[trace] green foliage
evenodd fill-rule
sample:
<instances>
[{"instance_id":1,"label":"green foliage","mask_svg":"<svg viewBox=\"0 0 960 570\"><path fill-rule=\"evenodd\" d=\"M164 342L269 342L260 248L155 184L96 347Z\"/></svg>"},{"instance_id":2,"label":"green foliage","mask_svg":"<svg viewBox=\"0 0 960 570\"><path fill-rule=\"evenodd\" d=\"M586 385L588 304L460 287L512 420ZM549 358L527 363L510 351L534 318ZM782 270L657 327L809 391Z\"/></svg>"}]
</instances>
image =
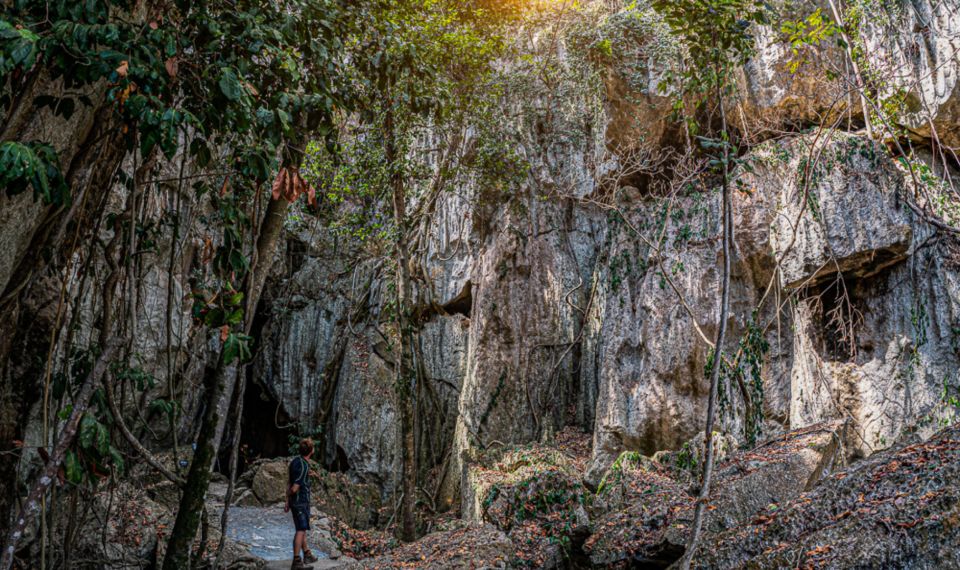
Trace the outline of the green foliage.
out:
<instances>
[{"instance_id":1,"label":"green foliage","mask_svg":"<svg viewBox=\"0 0 960 570\"><path fill-rule=\"evenodd\" d=\"M497 130L494 121L482 121L477 126L478 132L477 143L474 155L468 165L476 172L481 192L487 195L493 193L497 195L503 195L522 184L527 178L529 171L529 163L520 153L517 146L505 140Z\"/></svg>"},{"instance_id":2,"label":"green foliage","mask_svg":"<svg viewBox=\"0 0 960 570\"><path fill-rule=\"evenodd\" d=\"M907 180L916 180L921 187L913 189L915 193L922 196L934 213L950 225L957 226L960 222L960 200L948 181L943 178L928 165L914 155L897 157L897 161L902 170L913 174Z\"/></svg>"},{"instance_id":3,"label":"green foliage","mask_svg":"<svg viewBox=\"0 0 960 570\"><path fill-rule=\"evenodd\" d=\"M48 144L35 141L24 143L5 141L0 144L0 186L4 187L8 196L24 192L28 187L33 189L35 197L42 199L44 203L58 206L67 204L70 199L69 189L61 174L54 149Z\"/></svg>"},{"instance_id":4,"label":"green foliage","mask_svg":"<svg viewBox=\"0 0 960 570\"><path fill-rule=\"evenodd\" d=\"M704 95L712 95L713 90L726 91L732 71L747 61L754 51L754 39L750 29L753 24L767 24L767 8L765 3L757 0L655 0L651 3L683 44L689 64L677 73L673 71L660 85L660 90L666 92L672 84L679 83L681 95L690 94L698 97L698 104L702 104Z\"/></svg>"},{"instance_id":5,"label":"green foliage","mask_svg":"<svg viewBox=\"0 0 960 570\"><path fill-rule=\"evenodd\" d=\"M762 369L765 357L769 349L769 344L764 336L762 329L758 326L755 314L747 324L747 329L741 338L733 373L739 375L746 385L753 403L745 425L747 445L751 446L755 444L762 432L764 391Z\"/></svg>"},{"instance_id":6,"label":"green foliage","mask_svg":"<svg viewBox=\"0 0 960 570\"><path fill-rule=\"evenodd\" d=\"M250 338L231 329L243 323L243 306L230 300L250 269L251 225L246 213L250 203L283 163L297 165L302 159L296 150L307 136L316 136L332 149L335 141L334 115L351 108L353 89L344 72L348 43L374 16L367 3L353 0L289 0L281 3L217 0L198 2L179 0L164 5L163 14L125 0L53 0L46 2L15 0L0 8L0 104L9 109L40 74L62 83L64 96L42 93L30 103L67 120L80 109L102 104L99 93L106 88L106 109L119 126L128 152L138 152L142 161L157 151L170 160L180 151L200 167L217 166L219 181L214 200L224 233L212 259L217 279L196 287L194 315L209 326L221 328L226 360L247 360L250 355ZM4 142L0 148L0 182L10 195L31 188L46 204L63 205L71 196L56 151L48 140L25 143ZM203 193L212 191L206 181L199 181L196 188ZM130 176L122 174L119 181L131 186ZM358 53L351 53L353 65L359 64Z\"/></svg>"},{"instance_id":7,"label":"green foliage","mask_svg":"<svg viewBox=\"0 0 960 570\"><path fill-rule=\"evenodd\" d=\"M730 401L729 393L732 380L746 387L753 405L746 418L744 433L747 444L752 446L762 433L764 389L762 371L765 357L769 349L769 344L756 320L757 316L755 313L748 322L744 333L739 342L738 349L733 361L723 359L720 372L721 380L718 387L718 404L722 413L728 410ZM715 350L711 350L705 366L705 375L709 377L715 362Z\"/></svg>"},{"instance_id":8,"label":"green foliage","mask_svg":"<svg viewBox=\"0 0 960 570\"><path fill-rule=\"evenodd\" d=\"M254 338L244 334L235 332L230 332L227 336L224 342L222 356L226 364L230 364L239 359L240 362L247 362L252 358L251 346Z\"/></svg>"},{"instance_id":9,"label":"green foliage","mask_svg":"<svg viewBox=\"0 0 960 570\"><path fill-rule=\"evenodd\" d=\"M108 100L126 125L128 147L147 155L157 144L169 159L181 147L202 163L210 162L210 142L226 143L234 155L228 163L237 166L231 183L239 190L248 190L270 178L284 149L284 141L297 137L300 128L332 134L333 113L336 107L348 107L349 98L339 74L342 40L368 13L349 11L347 0L294 0L286 3L176 2L163 17L141 21L127 13L133 6L121 0L57 1L40 3L21 1L6 4L0 16L0 100L6 105L39 67L77 93L99 82L109 82ZM55 105L68 116L77 105L90 106L89 98L59 99Z\"/></svg>"},{"instance_id":10,"label":"green foliage","mask_svg":"<svg viewBox=\"0 0 960 570\"><path fill-rule=\"evenodd\" d=\"M676 60L679 54L678 43L670 34L670 29L659 15L645 2L630 2L627 6L606 18L599 27L591 20L580 30L575 30L571 43L574 49L585 52L591 61L614 71L635 92L645 92L652 71L670 67Z\"/></svg>"},{"instance_id":11,"label":"green foliage","mask_svg":"<svg viewBox=\"0 0 960 570\"><path fill-rule=\"evenodd\" d=\"M28 29L14 27L10 22L0 20L0 78L15 71L32 68L36 61L38 50L37 42L41 37Z\"/></svg>"},{"instance_id":12,"label":"green foliage","mask_svg":"<svg viewBox=\"0 0 960 570\"><path fill-rule=\"evenodd\" d=\"M624 471L628 469L635 469L640 467L643 457L638 451L626 451L621 453L613 464L604 475L597 489L597 495L604 494L615 483L619 483L622 479Z\"/></svg>"},{"instance_id":13,"label":"green foliage","mask_svg":"<svg viewBox=\"0 0 960 570\"><path fill-rule=\"evenodd\" d=\"M935 416L938 428L950 425L960 417L960 389L955 386L951 386L948 381L948 376L945 376L942 383L942 389L937 412Z\"/></svg>"},{"instance_id":14,"label":"green foliage","mask_svg":"<svg viewBox=\"0 0 960 570\"><path fill-rule=\"evenodd\" d=\"M122 474L125 467L123 456L113 445L110 429L102 419L89 412L82 416L78 430L78 436L72 448L68 450L64 458L63 471L63 480L74 485L80 485L86 482L95 484L112 474ZM113 421L107 416L107 421Z\"/></svg>"},{"instance_id":15,"label":"green foliage","mask_svg":"<svg viewBox=\"0 0 960 570\"><path fill-rule=\"evenodd\" d=\"M810 52L819 47L821 43L830 38L836 37L838 45L844 48L844 43L839 34L839 29L833 21L824 18L821 8L817 8L814 12L802 19L794 21L785 21L781 27L781 32L786 36L785 40L790 44L791 54L791 60L789 66L790 73L796 73L803 64L807 63L807 58Z\"/></svg>"},{"instance_id":16,"label":"green foliage","mask_svg":"<svg viewBox=\"0 0 960 570\"><path fill-rule=\"evenodd\" d=\"M484 116L493 105L488 99L494 90L490 83L494 59L503 53L504 41L499 30L520 8L499 2L466 4L449 0L418 2L406 0L379 0L366 4L370 14L365 32L348 45L351 66L347 72L355 99L356 114L340 125L337 149L317 143L308 144L304 172L309 182L318 188L326 200L318 213L338 236L345 236L377 255L395 255L397 243L408 236L415 213L409 211L404 220L394 219L393 193L401 189L408 209L452 187L451 181L464 181L468 175L476 176L484 190L498 191L526 176L525 164L513 149L487 126L495 121ZM391 305L380 318L401 316L403 310ZM467 152L467 124L475 127Z\"/></svg>"},{"instance_id":17,"label":"green foliage","mask_svg":"<svg viewBox=\"0 0 960 570\"><path fill-rule=\"evenodd\" d=\"M383 191L388 187L389 172L386 165L382 142L374 130L342 141L336 153L332 153L327 147L314 141L308 145L303 173L308 182L318 188L324 198L319 215L328 220L328 227L337 234L362 242L370 240L386 241L390 237L391 219Z\"/></svg>"},{"instance_id":18,"label":"green foliage","mask_svg":"<svg viewBox=\"0 0 960 570\"><path fill-rule=\"evenodd\" d=\"M139 367L119 366L114 366L114 376L119 383L131 382L138 391L143 391L151 389L156 386L156 378L150 373Z\"/></svg>"},{"instance_id":19,"label":"green foliage","mask_svg":"<svg viewBox=\"0 0 960 570\"><path fill-rule=\"evenodd\" d=\"M695 449L691 446L689 442L685 442L681 448L673 455L673 465L679 469L688 471L692 473L696 470L699 464L699 459L698 454Z\"/></svg>"}]
</instances>

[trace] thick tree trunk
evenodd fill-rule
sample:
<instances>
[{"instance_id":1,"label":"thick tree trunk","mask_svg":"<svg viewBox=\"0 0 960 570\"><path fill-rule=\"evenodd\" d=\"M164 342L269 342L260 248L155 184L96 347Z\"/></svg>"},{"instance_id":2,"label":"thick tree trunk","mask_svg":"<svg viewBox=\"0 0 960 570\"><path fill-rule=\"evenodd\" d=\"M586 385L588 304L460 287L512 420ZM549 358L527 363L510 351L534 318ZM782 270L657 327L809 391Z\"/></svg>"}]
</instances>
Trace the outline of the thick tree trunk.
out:
<instances>
[{"instance_id":1,"label":"thick tree trunk","mask_svg":"<svg viewBox=\"0 0 960 570\"><path fill-rule=\"evenodd\" d=\"M249 335L252 329L257 306L270 270L277 245L281 237L289 203L281 197L270 201L262 224L248 287L248 294L245 308L244 333ZM230 475L221 518L221 536L226 536L229 517L229 511L235 487L243 414L243 407L246 384L246 366L239 366L237 372L233 400L232 415L234 419L229 470ZM215 570L219 567L225 541L221 540L216 551L214 566Z\"/></svg>"},{"instance_id":2,"label":"thick tree trunk","mask_svg":"<svg viewBox=\"0 0 960 570\"><path fill-rule=\"evenodd\" d=\"M163 570L179 570L189 568L191 549L199 526L210 478L212 466L217 454L215 443L215 433L219 418L218 400L224 389L226 375L229 367L221 356L215 370L204 377L204 404L206 408L204 413L196 447L178 508L176 520L169 539L163 566Z\"/></svg>"}]
</instances>

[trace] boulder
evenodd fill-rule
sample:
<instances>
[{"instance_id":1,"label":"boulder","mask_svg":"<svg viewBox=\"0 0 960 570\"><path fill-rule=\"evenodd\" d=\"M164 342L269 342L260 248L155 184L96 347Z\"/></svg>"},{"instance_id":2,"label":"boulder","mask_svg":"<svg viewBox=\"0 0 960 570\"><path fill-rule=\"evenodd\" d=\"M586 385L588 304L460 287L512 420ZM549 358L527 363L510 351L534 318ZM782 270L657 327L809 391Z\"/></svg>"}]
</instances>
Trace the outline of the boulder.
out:
<instances>
[{"instance_id":1,"label":"boulder","mask_svg":"<svg viewBox=\"0 0 960 570\"><path fill-rule=\"evenodd\" d=\"M734 454L726 461L719 464L714 475L715 489L711 489L711 496L703 527L706 532L717 532L737 525L760 513L766 512L811 489L826 476L832 473L843 460L839 444L842 438L842 425L839 421L795 430L767 441L750 450ZM675 543L684 541L687 533L681 531L690 526L693 513L688 511L678 514L670 540Z\"/></svg>"},{"instance_id":2,"label":"boulder","mask_svg":"<svg viewBox=\"0 0 960 570\"><path fill-rule=\"evenodd\" d=\"M286 502L286 493L289 477L289 461L285 459L280 460L263 462L257 466L251 482L251 490L262 505L269 505Z\"/></svg>"},{"instance_id":3,"label":"boulder","mask_svg":"<svg viewBox=\"0 0 960 570\"><path fill-rule=\"evenodd\" d=\"M696 567L713 569L799 567L819 568L960 569L960 425L945 429L927 441L901 446L875 455L829 477L811 491L722 533L707 536L696 562Z\"/></svg>"},{"instance_id":4,"label":"boulder","mask_svg":"<svg viewBox=\"0 0 960 570\"><path fill-rule=\"evenodd\" d=\"M656 462L637 460L627 457L618 461L617 468L608 474L606 485L598 491L597 511L607 508L609 512L595 512L594 534L585 542L584 549L596 565L627 563L666 567L683 554L693 519L696 489L687 488L669 475L669 471ZM763 443L752 450L735 454L717 467L703 526L705 533L710 534L735 526L763 514L808 490L830 471L838 457L839 423L814 426L791 432Z\"/></svg>"},{"instance_id":5,"label":"boulder","mask_svg":"<svg viewBox=\"0 0 960 570\"><path fill-rule=\"evenodd\" d=\"M313 480L312 495L314 505L324 513L332 515L352 527L363 530L385 522L382 518L380 492L374 485L353 482L344 473L333 473L323 470L318 470ZM388 513L384 518L389 518Z\"/></svg>"},{"instance_id":6,"label":"boulder","mask_svg":"<svg viewBox=\"0 0 960 570\"><path fill-rule=\"evenodd\" d=\"M581 482L576 459L568 456L561 451L547 446L534 445L520 447L493 454L468 467L468 476L464 486L463 517L474 524L491 524L505 533L516 544L524 547L516 552L516 562L522 566L541 568L562 568L565 561L578 552L583 541L589 533L589 516L585 508L589 494Z\"/></svg>"},{"instance_id":7,"label":"boulder","mask_svg":"<svg viewBox=\"0 0 960 570\"><path fill-rule=\"evenodd\" d=\"M346 474L330 472L323 469L313 469L311 473L311 497L313 505L321 512L332 515L352 527L359 529L369 529L380 522L381 506L380 491L373 485L352 481ZM238 488L234 504L252 506L267 506L284 502L288 478L289 459L259 461L251 467L250 489Z\"/></svg>"}]
</instances>

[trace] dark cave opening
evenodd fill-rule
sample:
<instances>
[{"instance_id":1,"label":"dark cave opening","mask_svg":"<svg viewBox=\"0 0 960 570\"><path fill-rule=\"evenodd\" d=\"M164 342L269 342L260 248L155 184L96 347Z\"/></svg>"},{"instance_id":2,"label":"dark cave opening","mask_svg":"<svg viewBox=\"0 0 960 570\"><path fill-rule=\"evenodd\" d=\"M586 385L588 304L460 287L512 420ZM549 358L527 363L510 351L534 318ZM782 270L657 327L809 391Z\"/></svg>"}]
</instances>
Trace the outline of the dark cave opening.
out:
<instances>
[{"instance_id":1,"label":"dark cave opening","mask_svg":"<svg viewBox=\"0 0 960 570\"><path fill-rule=\"evenodd\" d=\"M449 314L460 314L469 318L471 314L473 298L472 295L472 281L467 281L464 285L461 291L457 296L442 307L445 312Z\"/></svg>"},{"instance_id":2,"label":"dark cave opening","mask_svg":"<svg viewBox=\"0 0 960 570\"><path fill-rule=\"evenodd\" d=\"M242 473L249 464L258 459L284 457L290 455L290 447L297 435L296 426L281 408L279 402L258 383L248 379L244 397L244 408L241 426L238 471Z\"/></svg>"},{"instance_id":3,"label":"dark cave opening","mask_svg":"<svg viewBox=\"0 0 960 570\"><path fill-rule=\"evenodd\" d=\"M856 293L861 279L855 276L837 273L832 277L824 279L808 288L804 297L814 310L821 352L833 359L844 360L852 358L857 352L855 331L862 320L862 310Z\"/></svg>"},{"instance_id":4,"label":"dark cave opening","mask_svg":"<svg viewBox=\"0 0 960 570\"><path fill-rule=\"evenodd\" d=\"M664 569L670 567L676 562L682 558L686 550L685 546L666 542L655 547L651 551L646 551L644 555L634 555L630 562L630 567L637 569Z\"/></svg>"},{"instance_id":5,"label":"dark cave opening","mask_svg":"<svg viewBox=\"0 0 960 570\"><path fill-rule=\"evenodd\" d=\"M350 468L348 458L344 450L340 445L335 445L335 453L334 457L330 458L328 464L325 466L328 472L347 472Z\"/></svg>"}]
</instances>

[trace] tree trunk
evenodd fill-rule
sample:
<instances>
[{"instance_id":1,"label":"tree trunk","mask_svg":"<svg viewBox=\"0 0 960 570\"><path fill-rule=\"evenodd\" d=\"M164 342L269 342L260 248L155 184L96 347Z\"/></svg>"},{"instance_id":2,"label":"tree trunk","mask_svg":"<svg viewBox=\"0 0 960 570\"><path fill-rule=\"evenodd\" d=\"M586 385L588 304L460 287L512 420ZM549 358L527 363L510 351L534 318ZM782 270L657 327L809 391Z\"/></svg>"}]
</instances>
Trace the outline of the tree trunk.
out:
<instances>
[{"instance_id":1,"label":"tree trunk","mask_svg":"<svg viewBox=\"0 0 960 570\"><path fill-rule=\"evenodd\" d=\"M280 239L289 203L282 197L270 200L261 228L255 256L252 266L251 277L248 283L248 292L244 323L244 333L250 335L257 307L269 272L271 268L276 246ZM240 366L237 370L232 416L234 419L229 470L229 480L221 520L221 536L226 536L229 517L229 510L234 492L239 451L246 383L246 366ZM225 542L221 539L216 552L213 569L216 570L219 566Z\"/></svg>"},{"instance_id":2,"label":"tree trunk","mask_svg":"<svg viewBox=\"0 0 960 570\"><path fill-rule=\"evenodd\" d=\"M714 459L714 451L712 443L720 376L723 359L723 346L725 339L729 309L729 288L731 268L731 250L734 234L730 192L729 152L730 146L729 140L724 140L723 160L722 203L722 234L723 268L721 287L721 303L718 327L714 350L705 432L704 460L702 482L695 509L690 539L680 565L683 570L689 570L693 558L697 549L702 526L702 520L709 496ZM722 134L727 138L727 123L722 100L722 91L718 89L720 108Z\"/></svg>"},{"instance_id":3,"label":"tree trunk","mask_svg":"<svg viewBox=\"0 0 960 570\"><path fill-rule=\"evenodd\" d=\"M206 407L193 460L188 473L186 485L180 502L175 523L168 542L167 552L163 566L163 570L178 570L189 567L191 550L200 522L213 465L218 449L217 433L220 422L220 408L219 403L225 392L227 375L236 371L235 367L226 364L221 353L215 372L207 376L204 383L204 403ZM252 323L253 315L272 263L273 255L281 234L288 204L284 198L270 201L259 233L256 256L247 285L245 295L247 313L244 321ZM238 398L242 399L242 394L237 394Z\"/></svg>"},{"instance_id":4,"label":"tree trunk","mask_svg":"<svg viewBox=\"0 0 960 570\"><path fill-rule=\"evenodd\" d=\"M7 535L0 563L0 570L8 570L12 565L17 544L22 537L27 526L40 510L40 504L47 491L58 475L60 467L68 449L73 442L82 417L86 412L90 399L99 383L99 379L106 371L108 365L119 348L119 342L111 342L105 348L84 381L81 389L74 400L71 414L63 428L60 437L43 470L30 492L19 515L13 523Z\"/></svg>"},{"instance_id":5,"label":"tree trunk","mask_svg":"<svg viewBox=\"0 0 960 570\"><path fill-rule=\"evenodd\" d=\"M400 539L406 541L413 541L416 537L416 517L415 510L417 490L417 477L415 431L415 415L416 371L413 361L413 324L411 320L411 299L412 295L407 245L405 191L402 173L399 169L393 108L387 110L384 127L386 143L385 156L390 173L390 179L396 231L395 257L396 267L396 307L400 352L396 370L396 390L398 399L402 445L402 490Z\"/></svg>"}]
</instances>

